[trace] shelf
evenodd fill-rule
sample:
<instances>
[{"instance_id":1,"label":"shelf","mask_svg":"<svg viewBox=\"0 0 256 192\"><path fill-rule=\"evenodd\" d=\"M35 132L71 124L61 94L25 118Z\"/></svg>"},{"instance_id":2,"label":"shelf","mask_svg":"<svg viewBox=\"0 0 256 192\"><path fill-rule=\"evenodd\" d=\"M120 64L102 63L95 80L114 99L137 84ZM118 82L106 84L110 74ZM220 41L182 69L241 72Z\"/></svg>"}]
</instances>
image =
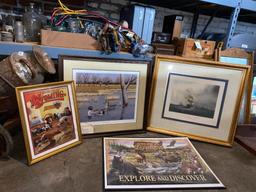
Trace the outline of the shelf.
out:
<instances>
[{"instance_id":1,"label":"shelf","mask_svg":"<svg viewBox=\"0 0 256 192\"><path fill-rule=\"evenodd\" d=\"M58 59L59 54L60 55L81 56L86 56L95 57L106 58L121 59L134 60L147 61L151 61L153 57L146 55L147 56L134 57L132 54L123 52L119 53L106 54L101 51L91 50L76 49L68 48L54 47L44 46L40 45L48 54L52 59ZM33 44L23 43L5 42L1 42L0 40L0 55L5 56L9 55L14 52L22 51L24 52L31 51L32 49Z\"/></svg>"},{"instance_id":2,"label":"shelf","mask_svg":"<svg viewBox=\"0 0 256 192\"><path fill-rule=\"evenodd\" d=\"M202 2L211 3L219 5L224 6L235 8L237 4L237 0L199 0ZM255 13L256 9L256 1L254 0L243 0L241 4L241 9L247 10L250 11L254 11Z\"/></svg>"},{"instance_id":3,"label":"shelf","mask_svg":"<svg viewBox=\"0 0 256 192\"><path fill-rule=\"evenodd\" d=\"M240 0L178 0L180 1L174 0L163 0L159 1L151 0L133 0L136 2L144 3L149 5L153 5L170 8L171 9L181 9L187 7L194 7L200 5L218 5L227 7L234 8L237 6L237 2ZM252 11L256 11L256 1L254 0L243 0L241 3L241 9Z\"/></svg>"},{"instance_id":4,"label":"shelf","mask_svg":"<svg viewBox=\"0 0 256 192\"><path fill-rule=\"evenodd\" d=\"M194 13L198 8L201 14L210 16L214 14L217 9L218 9L218 11L215 16L221 18L230 19L230 16L233 10L237 5L238 0L178 0L180 1L174 0L163 0L159 1L151 0L134 0L135 2L142 3L149 5L159 6L162 7ZM240 21L252 23L256 23L256 1L250 0L243 0L241 4L241 11L239 16L238 19Z\"/></svg>"}]
</instances>

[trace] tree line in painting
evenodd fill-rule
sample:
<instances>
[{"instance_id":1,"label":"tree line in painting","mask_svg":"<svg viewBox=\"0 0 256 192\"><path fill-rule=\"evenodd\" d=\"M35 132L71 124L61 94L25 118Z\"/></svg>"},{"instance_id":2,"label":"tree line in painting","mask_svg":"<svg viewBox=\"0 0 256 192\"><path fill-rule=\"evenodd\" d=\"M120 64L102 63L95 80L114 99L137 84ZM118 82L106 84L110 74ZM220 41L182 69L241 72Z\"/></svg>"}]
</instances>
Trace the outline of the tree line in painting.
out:
<instances>
[{"instance_id":1,"label":"tree line in painting","mask_svg":"<svg viewBox=\"0 0 256 192\"><path fill-rule=\"evenodd\" d=\"M114 87L112 86L111 89L121 89L123 107L127 106L128 104L128 88L132 85L136 86L137 80L137 75L135 74L114 73L77 73L76 76L76 82L77 86L91 85L92 86L107 86L103 88L103 89L110 85L114 85Z\"/></svg>"}]
</instances>

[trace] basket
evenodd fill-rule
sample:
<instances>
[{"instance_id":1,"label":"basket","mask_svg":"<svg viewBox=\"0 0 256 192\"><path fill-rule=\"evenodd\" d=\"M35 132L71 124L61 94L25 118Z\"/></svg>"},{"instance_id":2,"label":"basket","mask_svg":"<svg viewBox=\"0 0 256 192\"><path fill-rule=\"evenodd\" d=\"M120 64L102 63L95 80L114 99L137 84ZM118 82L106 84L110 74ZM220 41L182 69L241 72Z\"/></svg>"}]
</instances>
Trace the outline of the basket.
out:
<instances>
[{"instance_id":1,"label":"basket","mask_svg":"<svg viewBox=\"0 0 256 192\"><path fill-rule=\"evenodd\" d=\"M12 94L13 89L18 86L23 86L29 84L30 80L34 78L35 74L35 70L28 59L19 53L14 53L0 62L0 69L1 67L0 74L0 96L3 96Z\"/></svg>"}]
</instances>

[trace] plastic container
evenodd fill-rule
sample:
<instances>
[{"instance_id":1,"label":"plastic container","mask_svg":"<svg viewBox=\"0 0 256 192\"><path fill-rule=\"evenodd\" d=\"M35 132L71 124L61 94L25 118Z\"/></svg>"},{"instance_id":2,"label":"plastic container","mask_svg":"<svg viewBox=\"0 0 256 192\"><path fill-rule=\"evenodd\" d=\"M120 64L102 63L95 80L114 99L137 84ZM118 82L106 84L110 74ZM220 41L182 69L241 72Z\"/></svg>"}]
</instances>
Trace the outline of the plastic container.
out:
<instances>
[{"instance_id":1,"label":"plastic container","mask_svg":"<svg viewBox=\"0 0 256 192\"><path fill-rule=\"evenodd\" d=\"M22 43L24 40L24 27L22 22L20 21L16 21L14 30L15 32L15 41L18 42Z\"/></svg>"}]
</instances>

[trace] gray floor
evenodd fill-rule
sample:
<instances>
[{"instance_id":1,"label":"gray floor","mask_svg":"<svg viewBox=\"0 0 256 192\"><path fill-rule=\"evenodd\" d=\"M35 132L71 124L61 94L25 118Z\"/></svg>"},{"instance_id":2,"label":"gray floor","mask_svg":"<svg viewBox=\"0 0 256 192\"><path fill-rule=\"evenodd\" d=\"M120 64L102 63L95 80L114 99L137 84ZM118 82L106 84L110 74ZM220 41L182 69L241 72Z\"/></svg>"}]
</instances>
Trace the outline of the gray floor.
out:
<instances>
[{"instance_id":1,"label":"gray floor","mask_svg":"<svg viewBox=\"0 0 256 192\"><path fill-rule=\"evenodd\" d=\"M84 140L84 144L66 151L38 163L30 167L27 167L22 142L16 139L16 148L12 157L8 160L0 160L0 192L99 192L103 191L102 174L102 139L99 138ZM201 155L226 187L226 189L216 190L217 189L207 190L173 190L177 192L183 191L187 192L192 191L200 191L204 192L208 191L213 192L217 191L234 192L256 192L256 157L235 143L233 148L228 148L210 144L192 141L194 145ZM162 135L153 133L146 133L148 134L126 135L122 137L167 137ZM172 190L164 190L168 191Z\"/></svg>"}]
</instances>

